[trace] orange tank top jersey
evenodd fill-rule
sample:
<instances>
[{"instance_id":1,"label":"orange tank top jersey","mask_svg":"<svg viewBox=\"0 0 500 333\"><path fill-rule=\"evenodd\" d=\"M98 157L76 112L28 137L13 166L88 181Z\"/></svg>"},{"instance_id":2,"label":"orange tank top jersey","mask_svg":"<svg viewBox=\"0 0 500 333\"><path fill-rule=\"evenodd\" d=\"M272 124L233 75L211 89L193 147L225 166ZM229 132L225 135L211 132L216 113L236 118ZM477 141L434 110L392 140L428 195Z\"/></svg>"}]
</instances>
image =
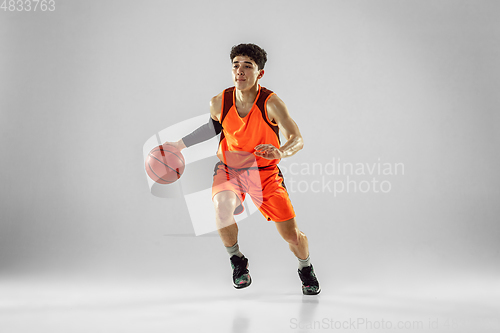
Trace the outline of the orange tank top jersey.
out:
<instances>
[{"instance_id":1,"label":"orange tank top jersey","mask_svg":"<svg viewBox=\"0 0 500 333\"><path fill-rule=\"evenodd\" d=\"M275 93L259 85L259 91L252 107L248 114L242 118L238 113L235 104L235 86L224 90L222 100L222 106L220 119L223 129L220 138L219 148L217 154L220 160L229 167L237 168L260 167L265 167L278 164L280 160L278 159L269 160L253 154L257 145L262 144L271 144L278 148L280 147L279 133L279 129L277 125L269 120L267 113L267 101Z\"/></svg>"}]
</instances>

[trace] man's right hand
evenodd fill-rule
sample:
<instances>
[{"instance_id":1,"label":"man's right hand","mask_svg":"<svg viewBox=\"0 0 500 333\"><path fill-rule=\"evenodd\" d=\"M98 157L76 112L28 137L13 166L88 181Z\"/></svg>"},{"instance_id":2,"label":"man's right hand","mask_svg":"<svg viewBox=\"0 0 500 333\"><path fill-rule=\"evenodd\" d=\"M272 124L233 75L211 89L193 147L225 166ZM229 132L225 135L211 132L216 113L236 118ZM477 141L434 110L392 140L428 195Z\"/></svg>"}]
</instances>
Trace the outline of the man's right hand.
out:
<instances>
[{"instance_id":1,"label":"man's right hand","mask_svg":"<svg viewBox=\"0 0 500 333\"><path fill-rule=\"evenodd\" d=\"M182 139L181 139L176 142L168 142L168 141L163 143L162 145L169 145L173 146L180 151L183 149L187 148L186 147Z\"/></svg>"}]
</instances>

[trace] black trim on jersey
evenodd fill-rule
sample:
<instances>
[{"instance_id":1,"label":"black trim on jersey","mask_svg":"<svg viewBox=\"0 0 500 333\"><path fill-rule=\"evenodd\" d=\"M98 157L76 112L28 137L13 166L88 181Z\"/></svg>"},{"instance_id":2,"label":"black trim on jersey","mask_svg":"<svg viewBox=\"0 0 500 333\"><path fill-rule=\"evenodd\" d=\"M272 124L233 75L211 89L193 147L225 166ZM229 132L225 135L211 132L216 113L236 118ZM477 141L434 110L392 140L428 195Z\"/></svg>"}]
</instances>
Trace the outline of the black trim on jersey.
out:
<instances>
[{"instance_id":1,"label":"black trim on jersey","mask_svg":"<svg viewBox=\"0 0 500 333\"><path fill-rule=\"evenodd\" d=\"M266 101L271 94L273 94L273 92L267 88L261 87L260 94L256 104L260 111L263 119L266 123L275 133L277 137L280 144L281 144L279 134L279 127L275 124L273 124L268 121L266 113L267 113L266 105Z\"/></svg>"},{"instance_id":2,"label":"black trim on jersey","mask_svg":"<svg viewBox=\"0 0 500 333\"><path fill-rule=\"evenodd\" d=\"M225 90L224 91L223 105L222 108L221 113L222 111L220 122L222 126L222 124L226 116L233 105L233 94L235 87L232 87Z\"/></svg>"},{"instance_id":3,"label":"black trim on jersey","mask_svg":"<svg viewBox=\"0 0 500 333\"><path fill-rule=\"evenodd\" d=\"M233 105L233 94L235 87L231 87L224 90L223 95L223 104L221 109L220 124L222 125L225 118L229 111ZM222 143L225 138L225 133L226 132L222 131L220 136L219 145Z\"/></svg>"},{"instance_id":4,"label":"black trim on jersey","mask_svg":"<svg viewBox=\"0 0 500 333\"><path fill-rule=\"evenodd\" d=\"M279 167L276 165L279 171L278 176L282 178L282 181L280 185L288 192L284 181L284 177Z\"/></svg>"}]
</instances>

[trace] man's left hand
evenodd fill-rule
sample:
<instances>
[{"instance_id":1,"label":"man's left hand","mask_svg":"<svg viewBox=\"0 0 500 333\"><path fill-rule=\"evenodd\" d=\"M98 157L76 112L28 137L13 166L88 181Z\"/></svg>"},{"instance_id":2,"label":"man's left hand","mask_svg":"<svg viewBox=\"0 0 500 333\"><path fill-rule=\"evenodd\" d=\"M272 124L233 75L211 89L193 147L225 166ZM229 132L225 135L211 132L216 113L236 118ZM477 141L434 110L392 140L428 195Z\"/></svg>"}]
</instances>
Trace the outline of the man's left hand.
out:
<instances>
[{"instance_id":1,"label":"man's left hand","mask_svg":"<svg viewBox=\"0 0 500 333\"><path fill-rule=\"evenodd\" d=\"M274 146L270 144L259 144L254 148L255 150L254 154L263 158L271 160L274 159L278 159L282 158L282 153L279 149Z\"/></svg>"}]
</instances>

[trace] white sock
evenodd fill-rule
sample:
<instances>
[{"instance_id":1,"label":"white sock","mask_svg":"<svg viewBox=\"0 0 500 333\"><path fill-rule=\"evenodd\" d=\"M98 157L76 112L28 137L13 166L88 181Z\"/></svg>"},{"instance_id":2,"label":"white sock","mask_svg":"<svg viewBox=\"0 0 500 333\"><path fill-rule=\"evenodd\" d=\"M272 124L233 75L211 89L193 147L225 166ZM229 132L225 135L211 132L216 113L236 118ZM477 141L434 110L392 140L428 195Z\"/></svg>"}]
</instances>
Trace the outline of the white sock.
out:
<instances>
[{"instance_id":1,"label":"white sock","mask_svg":"<svg viewBox=\"0 0 500 333\"><path fill-rule=\"evenodd\" d=\"M239 250L239 246L237 242L231 247L226 247L226 249L230 256L231 258L234 254L235 255L241 258L243 255Z\"/></svg>"},{"instance_id":2,"label":"white sock","mask_svg":"<svg viewBox=\"0 0 500 333\"><path fill-rule=\"evenodd\" d=\"M301 270L303 269L301 268L307 267L311 265L310 261L310 257L309 255L306 259L302 259L298 258L299 263L299 267L297 267Z\"/></svg>"}]
</instances>

